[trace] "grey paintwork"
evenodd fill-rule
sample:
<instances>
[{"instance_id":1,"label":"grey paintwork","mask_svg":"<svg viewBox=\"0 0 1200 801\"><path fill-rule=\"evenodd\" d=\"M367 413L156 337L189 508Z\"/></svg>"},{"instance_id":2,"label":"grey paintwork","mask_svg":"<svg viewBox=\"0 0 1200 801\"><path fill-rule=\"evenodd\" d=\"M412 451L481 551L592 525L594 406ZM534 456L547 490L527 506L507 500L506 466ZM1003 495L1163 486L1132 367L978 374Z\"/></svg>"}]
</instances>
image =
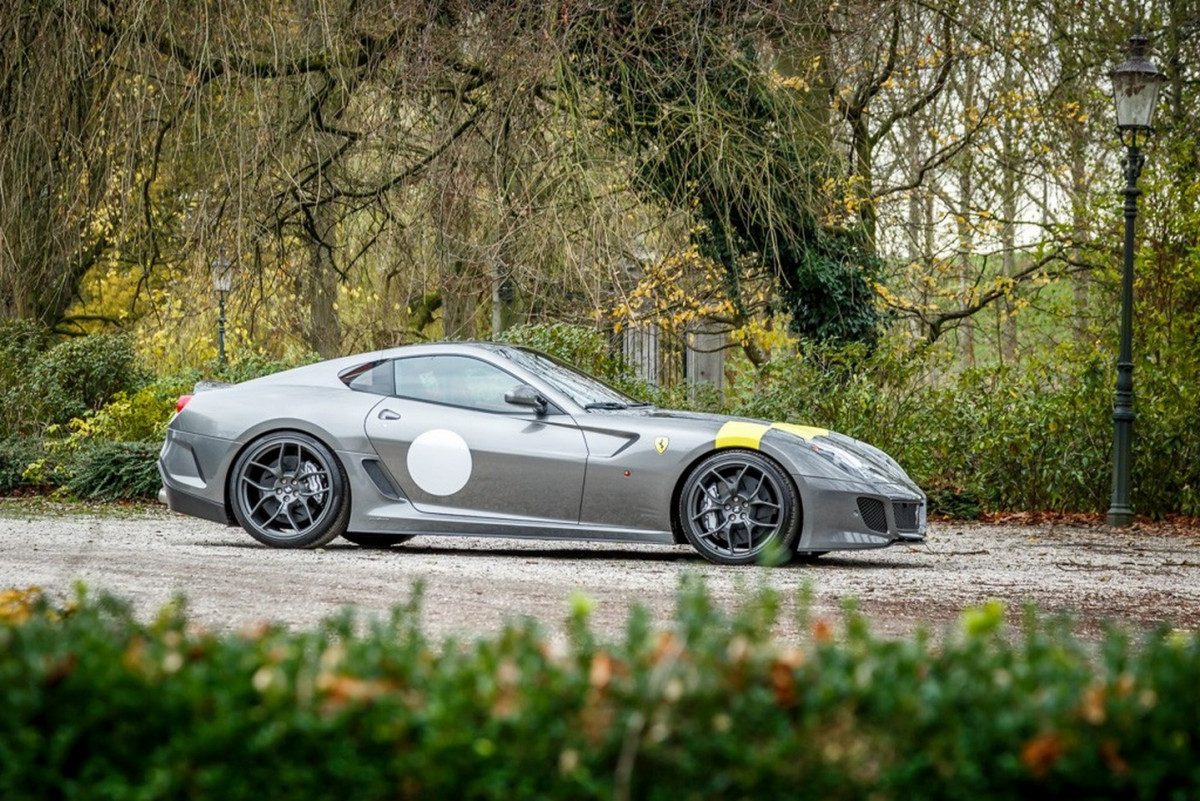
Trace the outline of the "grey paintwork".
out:
<instances>
[{"instance_id":1,"label":"grey paintwork","mask_svg":"<svg viewBox=\"0 0 1200 801\"><path fill-rule=\"evenodd\" d=\"M417 510L427 514L446 513L525 517L568 524L578 523L588 452L584 436L568 414L539 417L534 413L498 414L493 412L455 408L453 420L448 422L446 406L400 398L385 398L366 416L366 434L389 471ZM420 489L409 475L406 459L411 442L424 431L445 428L452 430L464 438L473 458L473 470L467 485L449 497L440 497Z\"/></svg>"},{"instance_id":2,"label":"grey paintwork","mask_svg":"<svg viewBox=\"0 0 1200 801\"><path fill-rule=\"evenodd\" d=\"M239 453L257 438L275 431L301 431L321 440L334 452L347 473L351 497L349 532L453 534L597 539L668 543L684 541L673 518L681 485L694 465L716 450L721 427L740 418L652 409L588 410L506 356L511 346L482 343L444 343L393 349L332 360L196 395L170 423L160 460L166 500L173 510L232 524L227 488L230 470ZM877 547L925 538L924 495L895 462L874 447L833 433L817 438L856 458L862 470L850 471L817 454L805 437L772 428L762 436L757 449L783 467L795 485L801 501L802 526L795 550L805 552ZM338 377L343 371L373 361L434 354L469 355L511 372L515 382L532 386L551 404L548 414L515 405L506 413L486 412L350 390ZM468 484L445 498L422 491L407 474L406 455L414 437L432 428L453 430L467 442L474 464ZM886 512L886 531L870 528L860 514L862 499L878 499ZM918 505L914 524L899 525L892 508L899 501Z\"/></svg>"}]
</instances>

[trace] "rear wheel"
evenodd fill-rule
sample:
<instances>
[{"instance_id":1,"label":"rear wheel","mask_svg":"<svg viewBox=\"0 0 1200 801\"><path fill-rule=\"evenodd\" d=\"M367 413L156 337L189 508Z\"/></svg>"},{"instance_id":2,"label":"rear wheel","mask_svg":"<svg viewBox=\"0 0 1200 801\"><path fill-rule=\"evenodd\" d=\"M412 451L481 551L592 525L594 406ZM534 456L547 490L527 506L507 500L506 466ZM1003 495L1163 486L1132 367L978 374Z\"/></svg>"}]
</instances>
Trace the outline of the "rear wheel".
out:
<instances>
[{"instance_id":1,"label":"rear wheel","mask_svg":"<svg viewBox=\"0 0 1200 801\"><path fill-rule=\"evenodd\" d=\"M378 549L385 549L393 545L401 544L412 539L412 535L403 535L368 532L346 532L341 535L346 540L363 548Z\"/></svg>"},{"instance_id":2,"label":"rear wheel","mask_svg":"<svg viewBox=\"0 0 1200 801\"><path fill-rule=\"evenodd\" d=\"M790 558L799 529L799 499L790 478L771 460L755 452L746 450L728 450L713 454L696 466L686 480L680 495L679 517L685 536L701 555L714 563L732 565L765 561L780 563Z\"/></svg>"},{"instance_id":3,"label":"rear wheel","mask_svg":"<svg viewBox=\"0 0 1200 801\"><path fill-rule=\"evenodd\" d=\"M317 439L299 432L281 432L267 435L252 443L235 462L230 481L230 500L235 519L259 542L278 548L310 548L323 546L346 531L350 510L348 484L344 470L332 452Z\"/></svg>"}]
</instances>

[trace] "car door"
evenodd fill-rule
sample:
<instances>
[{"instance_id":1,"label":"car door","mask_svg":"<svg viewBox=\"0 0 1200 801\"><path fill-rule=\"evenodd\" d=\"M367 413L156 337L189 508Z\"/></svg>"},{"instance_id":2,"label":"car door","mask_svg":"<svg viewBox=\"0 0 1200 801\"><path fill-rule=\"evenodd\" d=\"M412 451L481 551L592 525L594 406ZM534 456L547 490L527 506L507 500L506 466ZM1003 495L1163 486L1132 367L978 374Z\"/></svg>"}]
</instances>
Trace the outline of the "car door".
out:
<instances>
[{"instance_id":1,"label":"car door","mask_svg":"<svg viewBox=\"0 0 1200 801\"><path fill-rule=\"evenodd\" d=\"M541 417L532 409L506 403L504 398L521 380L493 364L474 357L444 354L397 359L394 363L395 391L372 409L366 421L366 433L378 454L411 502L421 512L489 517L530 519L576 524L579 517L587 453L584 437L570 416L553 408Z\"/></svg>"}]
</instances>

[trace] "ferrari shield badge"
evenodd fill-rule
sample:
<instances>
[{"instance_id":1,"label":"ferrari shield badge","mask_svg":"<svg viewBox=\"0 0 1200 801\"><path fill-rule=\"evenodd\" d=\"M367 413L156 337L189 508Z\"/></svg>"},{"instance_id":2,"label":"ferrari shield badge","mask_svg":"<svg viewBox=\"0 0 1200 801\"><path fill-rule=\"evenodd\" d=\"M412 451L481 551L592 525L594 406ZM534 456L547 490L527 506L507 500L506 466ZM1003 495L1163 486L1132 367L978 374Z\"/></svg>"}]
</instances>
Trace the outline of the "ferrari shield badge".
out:
<instances>
[{"instance_id":1,"label":"ferrari shield badge","mask_svg":"<svg viewBox=\"0 0 1200 801\"><path fill-rule=\"evenodd\" d=\"M666 451L669 445L669 438L665 437L657 437L654 443L656 451L661 454Z\"/></svg>"}]
</instances>

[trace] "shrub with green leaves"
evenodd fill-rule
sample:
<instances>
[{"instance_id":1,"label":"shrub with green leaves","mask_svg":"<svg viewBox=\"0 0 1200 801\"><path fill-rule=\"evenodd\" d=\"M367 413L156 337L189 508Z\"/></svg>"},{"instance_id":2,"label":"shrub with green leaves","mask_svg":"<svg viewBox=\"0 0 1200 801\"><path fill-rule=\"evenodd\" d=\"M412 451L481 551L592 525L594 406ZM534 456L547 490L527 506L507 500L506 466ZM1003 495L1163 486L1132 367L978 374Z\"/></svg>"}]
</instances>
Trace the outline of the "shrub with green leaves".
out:
<instances>
[{"instance_id":1,"label":"shrub with green leaves","mask_svg":"<svg viewBox=\"0 0 1200 801\"><path fill-rule=\"evenodd\" d=\"M31 483L24 477L28 467L44 457L44 449L40 438L30 436L14 435L0 440L0 493L9 493L18 488Z\"/></svg>"},{"instance_id":2,"label":"shrub with green leaves","mask_svg":"<svg viewBox=\"0 0 1200 801\"><path fill-rule=\"evenodd\" d=\"M50 338L48 330L30 321L18 320L0 320L0 437L29 432L38 422L38 394L31 380L31 368L48 350Z\"/></svg>"},{"instance_id":3,"label":"shrub with green leaves","mask_svg":"<svg viewBox=\"0 0 1200 801\"><path fill-rule=\"evenodd\" d=\"M935 355L893 347L884 342L873 351L805 345L797 357L779 356L757 374L740 376L728 398L726 410L738 414L824 426L871 443L891 454L930 495L939 512L968 516L979 509L1098 512L1108 507L1111 475L1113 369L1096 353L1059 353L1051 360L1030 359L1020 370L1000 367L953 372ZM1200 450L1200 380L1162 365L1139 376L1133 471L1133 504L1139 513L1157 517L1173 514L1200 515Z\"/></svg>"},{"instance_id":4,"label":"shrub with green leaves","mask_svg":"<svg viewBox=\"0 0 1200 801\"><path fill-rule=\"evenodd\" d=\"M864 440L894 456L918 481L937 475L945 465L938 451L944 448L945 420L940 418L955 401L932 388L942 365L929 354L913 354L901 347L885 342L871 348L861 344L842 347L806 343L796 355L779 355L758 372L740 374L729 396L728 411L736 414L824 427Z\"/></svg>"},{"instance_id":5,"label":"shrub with green leaves","mask_svg":"<svg viewBox=\"0 0 1200 801\"><path fill-rule=\"evenodd\" d=\"M192 391L192 382L184 378L162 378L133 392L117 392L110 401L98 410L73 419L64 426L56 426L47 431L49 441L53 442L52 449L61 453L69 452L88 442L131 442L161 440L165 435L165 429L175 410L179 396Z\"/></svg>"},{"instance_id":6,"label":"shrub with green leaves","mask_svg":"<svg viewBox=\"0 0 1200 801\"><path fill-rule=\"evenodd\" d=\"M133 389L143 383L144 377L136 365L136 355L132 342L127 336L114 334L96 334L64 341L54 346L33 364L29 376L38 395L38 422L62 424L100 408L118 392Z\"/></svg>"},{"instance_id":7,"label":"shrub with green leaves","mask_svg":"<svg viewBox=\"0 0 1200 801\"><path fill-rule=\"evenodd\" d=\"M1136 509L1159 515L1170 512L1200 518L1200 425L1200 375L1184 371L1185 365L1177 370L1144 371L1140 376L1135 403L1137 418L1134 425L1133 470L1133 499Z\"/></svg>"},{"instance_id":8,"label":"shrub with green leaves","mask_svg":"<svg viewBox=\"0 0 1200 801\"><path fill-rule=\"evenodd\" d=\"M136 366L135 353L129 338L118 335L98 334L62 342L47 349L50 337L34 326L13 324L0 328L0 350L24 360L5 391L4 422L8 431L42 432L44 440L35 448L28 447L29 439L13 439L0 449L0 492L22 484L55 485L82 499L111 500L154 497L160 484L156 466L157 453L179 395L190 392L201 374L195 371L148 381ZM239 381L272 373L292 365L252 355L231 363L220 376L223 380ZM4 369L15 371L14 362L5 361Z\"/></svg>"},{"instance_id":9,"label":"shrub with green leaves","mask_svg":"<svg viewBox=\"0 0 1200 801\"><path fill-rule=\"evenodd\" d=\"M100 441L86 442L71 452L56 465L54 474L57 482L73 496L82 500L112 501L155 498L162 483L156 464L161 446L161 441L140 442Z\"/></svg>"},{"instance_id":10,"label":"shrub with green leaves","mask_svg":"<svg viewBox=\"0 0 1200 801\"><path fill-rule=\"evenodd\" d=\"M622 640L602 641L588 625L588 602L578 598L567 622L567 645L558 645L532 622L512 623L493 636L470 642L431 642L419 629L419 594L385 618L362 622L347 613L307 632L266 625L231 635L192 625L181 601L143 623L123 601L81 595L62 607L33 591L0 593L0 796L5 798L98 797L117 799L663 798L1003 799L1028 797L1187 798L1200 794L1200 635L1159 630L1137 640L1113 628L1096 644L1079 640L1066 622L1026 614L1021 631L1008 632L998 603L971 610L936 645L926 634L898 640L876 638L850 606L838 637L830 620L799 618L807 638L789 646L770 639L781 599L768 591L752 593L733 614L722 613L698 581L683 583L673 623L656 630L644 609L632 611Z\"/></svg>"},{"instance_id":11,"label":"shrub with green leaves","mask_svg":"<svg viewBox=\"0 0 1200 801\"><path fill-rule=\"evenodd\" d=\"M160 379L131 393L119 392L100 409L71 420L66 425L52 425L47 428L40 456L25 462L23 481L29 483L52 484L80 499L105 501L154 498L161 483L156 465L166 425L174 412L178 396L191 388L183 379Z\"/></svg>"}]
</instances>

